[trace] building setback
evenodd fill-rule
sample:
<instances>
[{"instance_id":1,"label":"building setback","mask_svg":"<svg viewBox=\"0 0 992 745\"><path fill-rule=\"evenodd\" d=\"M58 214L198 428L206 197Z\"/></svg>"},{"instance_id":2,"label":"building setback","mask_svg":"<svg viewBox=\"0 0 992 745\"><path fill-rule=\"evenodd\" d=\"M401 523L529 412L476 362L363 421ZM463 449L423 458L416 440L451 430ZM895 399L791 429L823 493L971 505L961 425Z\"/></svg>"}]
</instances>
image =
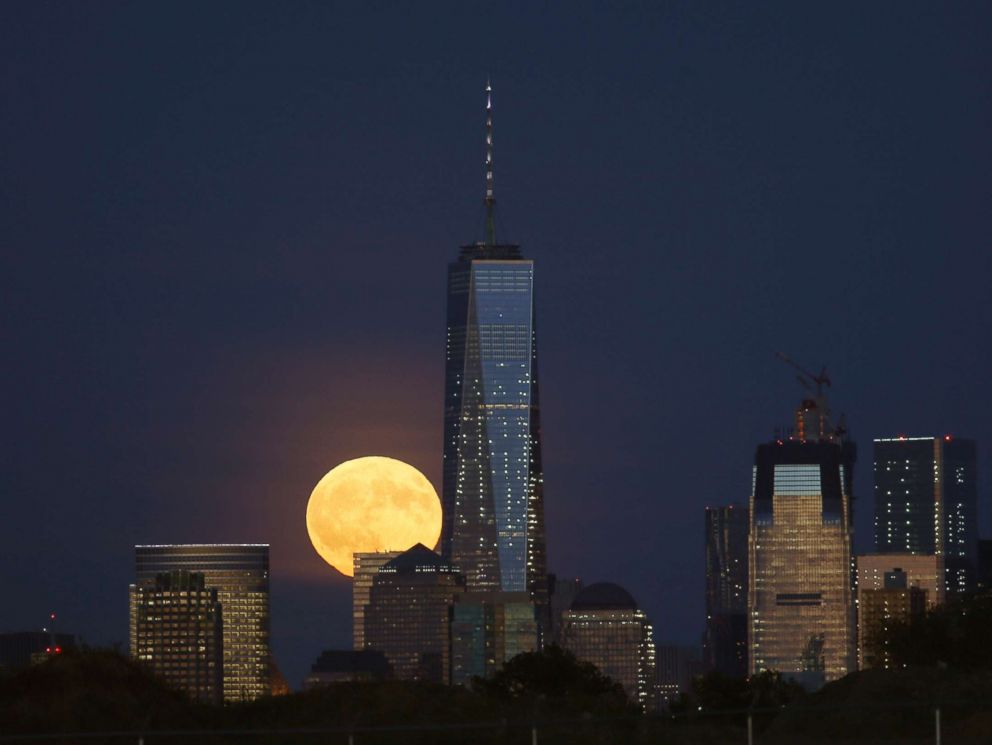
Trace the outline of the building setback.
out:
<instances>
[{"instance_id":1,"label":"building setback","mask_svg":"<svg viewBox=\"0 0 992 745\"><path fill-rule=\"evenodd\" d=\"M535 314L534 309L534 261L523 257L517 244L496 243L494 224L492 90L486 85L486 223L484 240L462 248L459 257L448 266L447 311L441 554L464 574L469 592L528 592L543 635L549 628Z\"/></svg>"},{"instance_id":2,"label":"building setback","mask_svg":"<svg viewBox=\"0 0 992 745\"><path fill-rule=\"evenodd\" d=\"M855 455L854 446L831 428L824 399L806 399L797 411L797 437L759 445L756 455L750 511L749 552L749 673L774 670L811 687L842 677L856 668L855 620L852 575L851 485Z\"/></svg>"},{"instance_id":3,"label":"building setback","mask_svg":"<svg viewBox=\"0 0 992 745\"><path fill-rule=\"evenodd\" d=\"M706 667L731 677L743 677L747 675L747 618L748 566L748 509L738 504L720 507L707 507L705 513L706 605L706 629L704 639L704 660Z\"/></svg>"},{"instance_id":4,"label":"building setback","mask_svg":"<svg viewBox=\"0 0 992 745\"><path fill-rule=\"evenodd\" d=\"M977 584L978 564L976 446L974 440L945 437L903 437L876 439L874 445L875 544L877 553L933 554L942 557L945 570L945 591L950 594L972 591Z\"/></svg>"},{"instance_id":5,"label":"building setback","mask_svg":"<svg viewBox=\"0 0 992 745\"><path fill-rule=\"evenodd\" d=\"M402 680L421 680L449 683L450 665L450 609L457 595L464 591L464 578L434 552L420 543L381 567L374 578L365 612L365 648L380 651L389 662L394 678Z\"/></svg>"},{"instance_id":6,"label":"building setback","mask_svg":"<svg viewBox=\"0 0 992 745\"><path fill-rule=\"evenodd\" d=\"M131 587L131 625L130 634L132 657L136 649L136 590L153 588L159 574L181 571L203 574L206 589L215 589L223 614L223 698L225 702L253 700L272 692L270 637L269 571L269 546L265 544L177 544L173 545L136 545L136 582Z\"/></svg>"},{"instance_id":7,"label":"building setback","mask_svg":"<svg viewBox=\"0 0 992 745\"><path fill-rule=\"evenodd\" d=\"M200 701L217 704L223 701L223 654L221 606L218 602L216 589L206 589L203 574L182 571L158 574L152 587L138 586L134 594L136 646L132 653L135 659L173 687Z\"/></svg>"},{"instance_id":8,"label":"building setback","mask_svg":"<svg viewBox=\"0 0 992 745\"><path fill-rule=\"evenodd\" d=\"M596 583L586 587L580 592L563 618L562 646L572 652L578 659L593 664L603 673L621 685L628 697L647 711L655 708L656 673L655 668L655 648L651 624L632 596L624 588L612 583Z\"/></svg>"}]
</instances>

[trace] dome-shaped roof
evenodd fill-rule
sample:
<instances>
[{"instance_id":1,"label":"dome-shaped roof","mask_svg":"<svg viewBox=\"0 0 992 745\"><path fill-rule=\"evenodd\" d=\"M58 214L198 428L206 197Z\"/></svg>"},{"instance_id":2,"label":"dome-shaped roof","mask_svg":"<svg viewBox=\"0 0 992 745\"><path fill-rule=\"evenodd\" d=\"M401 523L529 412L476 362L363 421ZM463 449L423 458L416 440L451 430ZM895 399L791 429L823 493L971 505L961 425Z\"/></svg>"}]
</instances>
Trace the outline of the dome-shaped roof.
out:
<instances>
[{"instance_id":1,"label":"dome-shaped roof","mask_svg":"<svg viewBox=\"0 0 992 745\"><path fill-rule=\"evenodd\" d=\"M633 597L622 587L613 583L603 582L590 585L581 590L571 605L571 610L585 610L624 609L637 610L638 606Z\"/></svg>"}]
</instances>

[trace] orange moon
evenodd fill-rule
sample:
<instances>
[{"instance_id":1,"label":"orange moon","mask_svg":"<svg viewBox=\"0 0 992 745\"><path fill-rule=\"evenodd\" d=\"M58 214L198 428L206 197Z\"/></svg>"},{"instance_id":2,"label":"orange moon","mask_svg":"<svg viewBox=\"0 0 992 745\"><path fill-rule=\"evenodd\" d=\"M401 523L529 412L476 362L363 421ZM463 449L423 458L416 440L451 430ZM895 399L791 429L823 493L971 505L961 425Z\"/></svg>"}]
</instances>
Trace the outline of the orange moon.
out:
<instances>
[{"instance_id":1,"label":"orange moon","mask_svg":"<svg viewBox=\"0 0 992 745\"><path fill-rule=\"evenodd\" d=\"M370 456L344 462L330 471L318 482L309 499L306 516L307 531L315 550L330 565L346 576L353 577L353 552L404 551L419 543L434 549L441 534L442 509L437 493L426 477L414 467L395 459L379 456Z\"/></svg>"}]
</instances>

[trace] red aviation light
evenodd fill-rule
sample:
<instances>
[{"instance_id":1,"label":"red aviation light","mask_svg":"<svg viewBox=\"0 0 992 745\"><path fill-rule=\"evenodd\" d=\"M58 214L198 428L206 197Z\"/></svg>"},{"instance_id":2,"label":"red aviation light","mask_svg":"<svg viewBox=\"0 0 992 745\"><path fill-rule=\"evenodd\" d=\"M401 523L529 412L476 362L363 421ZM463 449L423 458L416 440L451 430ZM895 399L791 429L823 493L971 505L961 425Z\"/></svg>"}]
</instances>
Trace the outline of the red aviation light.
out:
<instances>
[{"instance_id":1,"label":"red aviation light","mask_svg":"<svg viewBox=\"0 0 992 745\"><path fill-rule=\"evenodd\" d=\"M945 442L950 442L952 439L951 435L945 435L944 438Z\"/></svg>"}]
</instances>

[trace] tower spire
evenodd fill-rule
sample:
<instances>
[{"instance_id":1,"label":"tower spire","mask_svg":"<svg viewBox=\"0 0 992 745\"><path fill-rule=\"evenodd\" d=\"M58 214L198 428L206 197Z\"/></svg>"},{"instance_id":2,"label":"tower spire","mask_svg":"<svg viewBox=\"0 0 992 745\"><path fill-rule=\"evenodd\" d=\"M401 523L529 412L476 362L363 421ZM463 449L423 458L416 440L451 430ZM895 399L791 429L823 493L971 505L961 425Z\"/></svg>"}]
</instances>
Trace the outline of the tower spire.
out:
<instances>
[{"instance_id":1,"label":"tower spire","mask_svg":"<svg viewBox=\"0 0 992 745\"><path fill-rule=\"evenodd\" d=\"M493 134L493 120L492 87L488 76L485 90L486 94L486 103L485 107L486 123L485 190L486 223L485 230L485 245L495 245L495 234L494 211L495 206L494 189L493 154L494 149Z\"/></svg>"}]
</instances>

